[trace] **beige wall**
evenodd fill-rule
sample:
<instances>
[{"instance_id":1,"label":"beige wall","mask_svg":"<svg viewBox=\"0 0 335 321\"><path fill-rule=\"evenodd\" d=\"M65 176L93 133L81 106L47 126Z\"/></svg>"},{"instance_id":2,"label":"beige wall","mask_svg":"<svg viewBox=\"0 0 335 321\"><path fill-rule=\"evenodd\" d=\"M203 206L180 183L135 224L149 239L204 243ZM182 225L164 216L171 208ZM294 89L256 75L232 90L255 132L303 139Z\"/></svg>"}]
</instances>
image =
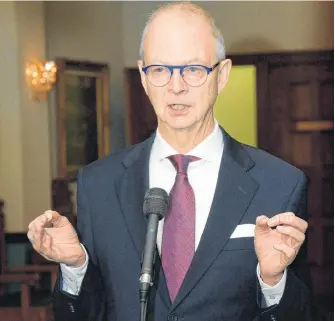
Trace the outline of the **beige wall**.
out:
<instances>
[{"instance_id":1,"label":"beige wall","mask_svg":"<svg viewBox=\"0 0 335 321\"><path fill-rule=\"evenodd\" d=\"M14 4L9 2L2 2L0 5L0 20L7 28L0 28L0 41L1 45L0 56L0 66L1 70L0 77L0 195L6 202L6 213L10 210L14 215L6 216L6 222L7 230L13 230L15 226L23 226L23 201L22 174L23 168L22 168L21 127L21 119L19 67L18 60L18 33L16 19L16 9Z\"/></svg>"},{"instance_id":2,"label":"beige wall","mask_svg":"<svg viewBox=\"0 0 335 321\"><path fill-rule=\"evenodd\" d=\"M24 76L26 62L35 58L43 59L45 55L44 12L44 4L40 2L1 2L0 7L0 20L2 24L0 31L0 41L1 45L0 56L0 163L0 197L6 201L6 229L11 232L18 232L25 231L30 221L50 207L50 162L49 139L48 106L46 102L36 102L30 99L29 91L27 89Z\"/></svg>"},{"instance_id":3,"label":"beige wall","mask_svg":"<svg viewBox=\"0 0 335 321\"><path fill-rule=\"evenodd\" d=\"M309 50L332 49L334 36L333 21L333 2L316 1L224 1L201 1L196 2L212 13L225 38L226 48L229 53L246 53L303 50ZM122 6L123 22L124 56L125 66L134 67L138 58L138 49L140 42L140 32L143 27L148 13L164 2L151 1L141 2L131 2L125 1Z\"/></svg>"}]
</instances>

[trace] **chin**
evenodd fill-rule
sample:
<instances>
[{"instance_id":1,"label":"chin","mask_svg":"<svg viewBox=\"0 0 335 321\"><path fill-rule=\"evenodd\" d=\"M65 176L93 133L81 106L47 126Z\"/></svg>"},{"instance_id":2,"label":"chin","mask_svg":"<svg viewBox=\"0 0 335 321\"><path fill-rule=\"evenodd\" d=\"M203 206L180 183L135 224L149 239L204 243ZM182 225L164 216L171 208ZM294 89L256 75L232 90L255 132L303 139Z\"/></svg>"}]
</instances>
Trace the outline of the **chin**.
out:
<instances>
[{"instance_id":1,"label":"chin","mask_svg":"<svg viewBox=\"0 0 335 321\"><path fill-rule=\"evenodd\" d=\"M188 119L175 119L167 122L168 126L176 130L184 130L188 129L194 125L195 123L195 121Z\"/></svg>"}]
</instances>

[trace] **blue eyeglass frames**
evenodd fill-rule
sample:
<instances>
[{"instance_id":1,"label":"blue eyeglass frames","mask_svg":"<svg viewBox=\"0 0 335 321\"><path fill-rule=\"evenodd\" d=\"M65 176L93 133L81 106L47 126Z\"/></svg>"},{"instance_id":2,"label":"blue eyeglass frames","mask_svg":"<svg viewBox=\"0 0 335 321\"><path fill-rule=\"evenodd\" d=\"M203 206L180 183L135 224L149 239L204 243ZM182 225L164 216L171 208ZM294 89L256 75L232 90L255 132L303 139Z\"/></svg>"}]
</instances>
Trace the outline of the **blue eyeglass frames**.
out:
<instances>
[{"instance_id":1,"label":"blue eyeglass frames","mask_svg":"<svg viewBox=\"0 0 335 321\"><path fill-rule=\"evenodd\" d=\"M220 63L219 61L211 67L204 66L199 64L181 65L165 65L155 64L142 67L142 70L146 75L151 84L158 87L166 86L164 85L168 84L172 76L174 69L179 69L181 75L185 83L191 86L196 87L203 85L206 81L208 76Z\"/></svg>"}]
</instances>

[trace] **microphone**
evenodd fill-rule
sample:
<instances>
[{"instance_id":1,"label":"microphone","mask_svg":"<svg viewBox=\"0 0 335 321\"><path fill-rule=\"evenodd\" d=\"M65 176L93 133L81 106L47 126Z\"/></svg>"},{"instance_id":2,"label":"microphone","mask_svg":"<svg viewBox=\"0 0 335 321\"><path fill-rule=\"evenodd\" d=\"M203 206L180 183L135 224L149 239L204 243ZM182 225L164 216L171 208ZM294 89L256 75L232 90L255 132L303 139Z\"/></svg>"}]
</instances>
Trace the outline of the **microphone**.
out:
<instances>
[{"instance_id":1,"label":"microphone","mask_svg":"<svg viewBox=\"0 0 335 321\"><path fill-rule=\"evenodd\" d=\"M145 321L146 305L149 287L153 285L153 270L156 248L156 243L158 223L165 215L168 204L168 194L164 189L158 188L152 188L147 191L144 198L143 209L144 214L148 220L147 230L142 262L140 280L140 291L141 315L141 320Z\"/></svg>"}]
</instances>

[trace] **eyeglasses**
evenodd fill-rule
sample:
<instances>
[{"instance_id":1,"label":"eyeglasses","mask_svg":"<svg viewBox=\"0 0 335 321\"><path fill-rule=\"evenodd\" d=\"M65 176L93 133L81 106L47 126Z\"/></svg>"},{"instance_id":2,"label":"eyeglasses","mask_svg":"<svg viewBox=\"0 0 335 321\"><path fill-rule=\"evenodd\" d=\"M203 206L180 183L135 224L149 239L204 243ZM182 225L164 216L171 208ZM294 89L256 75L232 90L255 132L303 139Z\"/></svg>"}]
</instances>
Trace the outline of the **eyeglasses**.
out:
<instances>
[{"instance_id":1,"label":"eyeglasses","mask_svg":"<svg viewBox=\"0 0 335 321\"><path fill-rule=\"evenodd\" d=\"M206 81L209 74L219 65L220 61L211 67L207 67L202 65L195 64L189 65L160 65L156 64L147 66L142 68L142 71L146 74L147 78L151 84L157 87L162 87L168 84L172 76L174 69L179 69L181 75L185 83L193 87L197 87L203 85Z\"/></svg>"}]
</instances>

